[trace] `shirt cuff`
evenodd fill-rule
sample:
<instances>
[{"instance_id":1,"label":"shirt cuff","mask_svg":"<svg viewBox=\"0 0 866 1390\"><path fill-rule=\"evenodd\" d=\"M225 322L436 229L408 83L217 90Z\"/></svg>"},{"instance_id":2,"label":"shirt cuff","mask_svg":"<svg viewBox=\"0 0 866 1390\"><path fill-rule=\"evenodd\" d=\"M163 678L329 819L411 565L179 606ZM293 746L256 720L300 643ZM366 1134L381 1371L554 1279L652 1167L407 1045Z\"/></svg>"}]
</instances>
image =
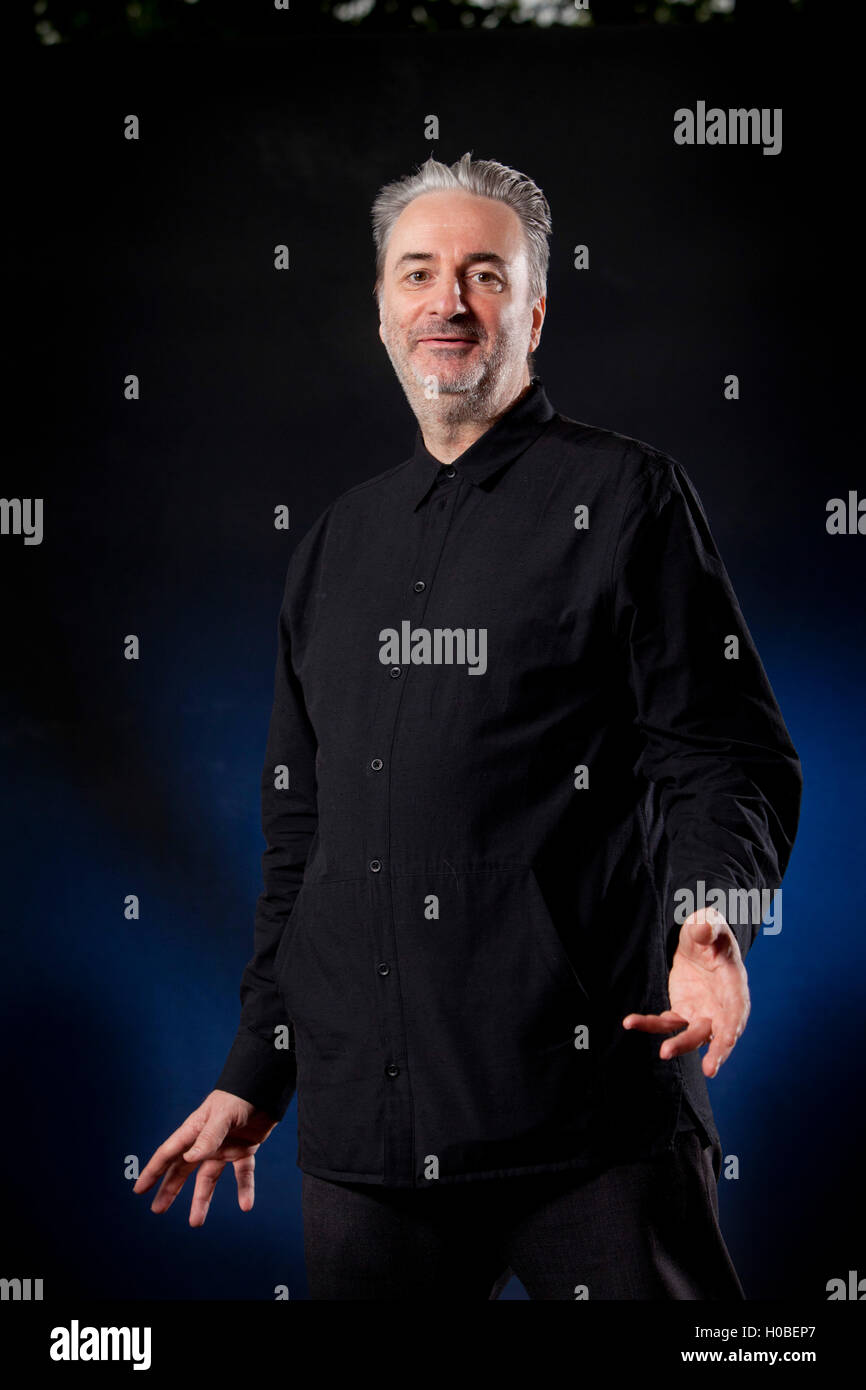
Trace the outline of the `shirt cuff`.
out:
<instances>
[{"instance_id":1,"label":"shirt cuff","mask_svg":"<svg viewBox=\"0 0 866 1390\"><path fill-rule=\"evenodd\" d=\"M242 1027L238 1031L215 1087L235 1095L269 1113L278 1121L282 1119L292 1100L296 1087L296 1058L293 1050L277 1050L273 1044Z\"/></svg>"}]
</instances>

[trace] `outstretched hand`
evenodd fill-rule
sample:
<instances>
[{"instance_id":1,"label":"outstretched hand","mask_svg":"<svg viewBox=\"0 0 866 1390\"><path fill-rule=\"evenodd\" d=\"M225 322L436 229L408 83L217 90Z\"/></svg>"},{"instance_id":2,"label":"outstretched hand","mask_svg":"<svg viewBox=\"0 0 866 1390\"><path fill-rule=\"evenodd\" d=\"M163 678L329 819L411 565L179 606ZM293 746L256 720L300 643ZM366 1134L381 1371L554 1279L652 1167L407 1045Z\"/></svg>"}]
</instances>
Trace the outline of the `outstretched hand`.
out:
<instances>
[{"instance_id":1,"label":"outstretched hand","mask_svg":"<svg viewBox=\"0 0 866 1390\"><path fill-rule=\"evenodd\" d=\"M161 1176L162 1182L150 1208L159 1215L171 1206L190 1174L198 1168L191 1204L189 1223L192 1227L203 1226L219 1176L229 1162L234 1167L239 1207L245 1211L251 1210L254 1200L255 1153L278 1123L272 1116L232 1093L215 1090L153 1154L132 1189L136 1193L147 1192Z\"/></svg>"},{"instance_id":2,"label":"outstretched hand","mask_svg":"<svg viewBox=\"0 0 866 1390\"><path fill-rule=\"evenodd\" d=\"M629 1014L623 1020L623 1027L654 1033L676 1033L662 1044L658 1055L666 1060L710 1044L702 1064L704 1075L714 1077L727 1059L745 1027L751 1009L747 975L737 940L722 914L716 908L703 908L692 914L683 922L669 977L668 988L671 1008L660 1014Z\"/></svg>"}]
</instances>

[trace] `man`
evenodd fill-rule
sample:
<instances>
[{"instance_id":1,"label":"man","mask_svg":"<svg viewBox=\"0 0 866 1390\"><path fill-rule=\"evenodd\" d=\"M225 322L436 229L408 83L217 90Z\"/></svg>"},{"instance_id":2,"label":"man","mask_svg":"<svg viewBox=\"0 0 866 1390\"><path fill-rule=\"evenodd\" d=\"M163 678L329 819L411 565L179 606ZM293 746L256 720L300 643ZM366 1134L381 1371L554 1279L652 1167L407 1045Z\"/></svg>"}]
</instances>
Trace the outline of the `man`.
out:
<instances>
[{"instance_id":1,"label":"man","mask_svg":"<svg viewBox=\"0 0 866 1390\"><path fill-rule=\"evenodd\" d=\"M152 1209L164 1212L197 1167L190 1224L201 1225L224 1164L234 1164L241 1209L252 1207L254 1155L297 1093L306 1262L313 1299L495 1299L514 1270L532 1298L743 1298L718 1226L716 1185L722 1154L705 1085L729 1056L750 1013L744 957L761 925L742 905L781 883L800 814L801 768L694 490L680 465L645 444L556 413L531 365L544 322L550 217L544 194L522 173L465 155L451 168L431 159L414 175L382 189L373 207L381 338L419 425L411 459L347 491L318 518L291 556L280 618L275 694L263 775L264 889L257 906L255 952L243 976L241 1025L215 1090L151 1158L134 1190L162 1183Z\"/></svg>"}]
</instances>

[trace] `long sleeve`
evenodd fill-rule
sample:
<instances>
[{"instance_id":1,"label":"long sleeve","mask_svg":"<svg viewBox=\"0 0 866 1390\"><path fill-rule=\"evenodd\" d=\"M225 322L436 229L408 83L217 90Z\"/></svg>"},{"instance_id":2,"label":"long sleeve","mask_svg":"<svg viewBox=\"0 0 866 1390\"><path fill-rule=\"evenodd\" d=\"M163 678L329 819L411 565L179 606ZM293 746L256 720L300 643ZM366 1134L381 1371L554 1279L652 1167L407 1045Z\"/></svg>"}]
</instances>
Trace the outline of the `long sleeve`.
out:
<instances>
[{"instance_id":1,"label":"long sleeve","mask_svg":"<svg viewBox=\"0 0 866 1390\"><path fill-rule=\"evenodd\" d=\"M670 964L685 911L675 920L675 893L687 889L699 907L699 882L703 880L706 896L719 889L740 911L726 914L744 958L761 927L742 891L774 892L779 887L790 856L798 824L802 782L800 763L708 525L701 501L681 466L660 455L631 488L612 565L613 621L634 697L636 722L643 738L639 769L654 785L663 824L667 870L664 896L667 955Z\"/></svg>"},{"instance_id":2,"label":"long sleeve","mask_svg":"<svg viewBox=\"0 0 866 1390\"><path fill-rule=\"evenodd\" d=\"M299 557L297 550L289 565L279 621L274 697L261 782L261 819L266 848L262 856L263 890L257 900L254 928L254 954L246 965L240 986L241 1016L237 1033L216 1086L244 1098L281 1119L291 1100L296 1084L295 1052L275 1047L275 1029L289 1024L275 980L275 958L303 878L304 869L317 826L316 787L316 743L292 660L292 618L295 574Z\"/></svg>"}]
</instances>

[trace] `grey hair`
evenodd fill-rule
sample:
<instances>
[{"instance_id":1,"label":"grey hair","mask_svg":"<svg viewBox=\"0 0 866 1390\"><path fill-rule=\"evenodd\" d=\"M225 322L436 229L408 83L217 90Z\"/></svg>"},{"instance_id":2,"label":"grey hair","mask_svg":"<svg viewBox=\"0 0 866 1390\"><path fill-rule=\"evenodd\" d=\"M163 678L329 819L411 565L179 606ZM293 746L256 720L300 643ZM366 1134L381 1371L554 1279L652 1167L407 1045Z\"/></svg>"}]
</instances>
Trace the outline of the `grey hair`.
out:
<instances>
[{"instance_id":1,"label":"grey hair","mask_svg":"<svg viewBox=\"0 0 866 1390\"><path fill-rule=\"evenodd\" d=\"M415 173L381 187L372 207L373 234L376 250L376 274L374 293L377 297L381 294L388 240L395 222L407 205L422 194L440 190L461 189L476 195L501 201L513 209L520 218L527 243L529 266L529 294L533 302L545 293L549 258L548 238L552 227L549 205L543 193L527 175L494 160L472 160L470 152L466 152L451 166L429 157Z\"/></svg>"}]
</instances>

